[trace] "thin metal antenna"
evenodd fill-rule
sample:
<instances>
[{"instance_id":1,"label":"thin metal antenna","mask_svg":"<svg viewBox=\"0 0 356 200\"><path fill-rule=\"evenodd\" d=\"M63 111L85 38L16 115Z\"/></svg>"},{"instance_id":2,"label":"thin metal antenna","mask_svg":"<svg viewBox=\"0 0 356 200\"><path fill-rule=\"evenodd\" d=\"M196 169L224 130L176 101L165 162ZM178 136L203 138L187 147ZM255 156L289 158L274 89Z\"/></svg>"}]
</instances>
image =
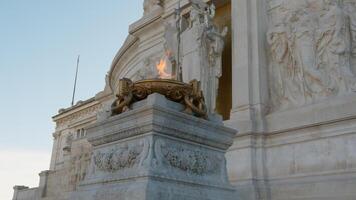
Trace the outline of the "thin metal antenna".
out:
<instances>
[{"instance_id":1,"label":"thin metal antenna","mask_svg":"<svg viewBox=\"0 0 356 200\"><path fill-rule=\"evenodd\" d=\"M78 55L77 60L76 72L75 77L73 92L72 100L71 105L72 107L74 104L75 96L77 81L78 73L79 65L80 55Z\"/></svg>"}]
</instances>

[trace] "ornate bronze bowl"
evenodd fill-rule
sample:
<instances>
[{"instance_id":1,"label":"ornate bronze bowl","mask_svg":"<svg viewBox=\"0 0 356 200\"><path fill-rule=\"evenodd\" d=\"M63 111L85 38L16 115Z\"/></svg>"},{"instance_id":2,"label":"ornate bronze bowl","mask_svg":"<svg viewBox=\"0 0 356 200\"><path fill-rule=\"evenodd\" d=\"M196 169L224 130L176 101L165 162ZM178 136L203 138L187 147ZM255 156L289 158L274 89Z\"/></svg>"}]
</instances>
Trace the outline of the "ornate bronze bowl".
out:
<instances>
[{"instance_id":1,"label":"ornate bronze bowl","mask_svg":"<svg viewBox=\"0 0 356 200\"><path fill-rule=\"evenodd\" d=\"M129 110L132 103L143 100L149 95L154 93L158 93L163 95L169 100L183 104L185 107L185 112L193 114L198 117L207 118L207 111L202 92L200 86L200 82L195 80L191 81L189 84L174 80L168 79L152 79L144 80L133 82L129 79L125 78L119 81L119 90L117 95L117 100L113 103L112 108L112 115L116 115Z\"/></svg>"}]
</instances>

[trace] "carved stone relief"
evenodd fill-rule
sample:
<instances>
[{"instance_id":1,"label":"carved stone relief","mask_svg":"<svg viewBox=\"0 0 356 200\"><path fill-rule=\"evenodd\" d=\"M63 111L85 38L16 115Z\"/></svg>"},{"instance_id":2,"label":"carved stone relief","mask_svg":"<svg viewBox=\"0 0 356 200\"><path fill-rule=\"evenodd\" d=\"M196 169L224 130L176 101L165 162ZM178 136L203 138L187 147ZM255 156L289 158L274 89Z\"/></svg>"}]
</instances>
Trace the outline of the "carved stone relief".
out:
<instances>
[{"instance_id":1,"label":"carved stone relief","mask_svg":"<svg viewBox=\"0 0 356 200\"><path fill-rule=\"evenodd\" d=\"M63 148L63 152L64 151L70 152L72 144L73 139L73 135L74 134L70 133L66 136L65 141L65 143Z\"/></svg>"},{"instance_id":2,"label":"carved stone relief","mask_svg":"<svg viewBox=\"0 0 356 200\"><path fill-rule=\"evenodd\" d=\"M96 151L93 158L93 161L96 167L100 170L106 172L115 172L124 169L128 168L132 168L133 166L138 164L142 153L144 148L144 143L139 143L141 144L131 144L133 145L126 144L122 146L115 146L105 150L106 151L100 150Z\"/></svg>"},{"instance_id":3,"label":"carved stone relief","mask_svg":"<svg viewBox=\"0 0 356 200\"><path fill-rule=\"evenodd\" d=\"M213 19L215 16L215 8L214 4L208 4L201 0L190 0L192 7L188 17L183 17L181 24L180 41L177 40L178 29L175 24L167 24L165 27L165 50L172 53L171 54L170 60L175 62L180 61L183 82L188 83L195 79L201 82L202 86L202 89L208 109L208 113L213 113L216 109L216 102L219 80L222 74L222 52L224 48L224 38L228 32L227 27L221 30L213 23ZM180 52L178 55L178 46Z\"/></svg>"},{"instance_id":4,"label":"carved stone relief","mask_svg":"<svg viewBox=\"0 0 356 200\"><path fill-rule=\"evenodd\" d=\"M355 61L356 37L356 15L354 2L347 1L327 0L283 0L281 1L269 0L269 29L267 34L267 38L270 54L270 93L273 110L277 110L297 106L313 103L317 101L331 96L335 96L356 91Z\"/></svg>"},{"instance_id":5,"label":"carved stone relief","mask_svg":"<svg viewBox=\"0 0 356 200\"><path fill-rule=\"evenodd\" d=\"M95 115L100 108L101 110L101 104L97 104L79 111L74 113L70 115L60 119L56 121L56 128L59 129L64 127L77 121L85 119Z\"/></svg>"},{"instance_id":6,"label":"carved stone relief","mask_svg":"<svg viewBox=\"0 0 356 200\"><path fill-rule=\"evenodd\" d=\"M87 170L90 163L91 153L90 147L81 145L78 149L80 149L80 151L72 154L75 154L71 156L70 165L70 185L75 189L77 185L78 185L80 181L84 180L87 174Z\"/></svg>"},{"instance_id":7,"label":"carved stone relief","mask_svg":"<svg viewBox=\"0 0 356 200\"><path fill-rule=\"evenodd\" d=\"M170 142L162 140L157 140L155 143L155 153L158 159L164 164L169 166L191 174L196 175L219 174L221 171L221 167L224 161L221 156L210 153L210 155L208 151L194 149L189 147L188 145L182 145L182 144L178 146L177 143Z\"/></svg>"},{"instance_id":8,"label":"carved stone relief","mask_svg":"<svg viewBox=\"0 0 356 200\"><path fill-rule=\"evenodd\" d=\"M206 4L199 0L192 0L192 9L190 15L188 28L182 33L182 61L183 81L187 82L194 79L201 81L203 93L208 107L208 113L213 113L216 109L216 102L219 79L222 74L221 57L224 46L224 38L228 32L226 26L222 31L217 28L213 22L213 18L215 17L215 8L214 4L210 5Z\"/></svg>"}]
</instances>

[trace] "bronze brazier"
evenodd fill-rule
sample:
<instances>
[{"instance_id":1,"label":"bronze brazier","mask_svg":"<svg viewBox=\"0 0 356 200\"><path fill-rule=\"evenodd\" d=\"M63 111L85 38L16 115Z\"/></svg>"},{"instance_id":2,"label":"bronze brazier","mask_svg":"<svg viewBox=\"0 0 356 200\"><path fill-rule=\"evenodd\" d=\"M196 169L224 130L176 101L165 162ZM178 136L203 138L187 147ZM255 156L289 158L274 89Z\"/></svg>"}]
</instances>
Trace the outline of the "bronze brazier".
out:
<instances>
[{"instance_id":1,"label":"bronze brazier","mask_svg":"<svg viewBox=\"0 0 356 200\"><path fill-rule=\"evenodd\" d=\"M184 112L192 114L198 117L207 119L207 109L204 101L204 97L200 86L200 82L196 80L192 80L189 84L181 82L176 80L166 79L151 79L134 82L129 79L125 78L119 81L119 89L116 101L112 105L112 115L116 115L129 110L130 105L135 102L140 101L144 99L149 95L154 93L158 93L165 96L168 99L175 102L183 104L185 108Z\"/></svg>"}]
</instances>

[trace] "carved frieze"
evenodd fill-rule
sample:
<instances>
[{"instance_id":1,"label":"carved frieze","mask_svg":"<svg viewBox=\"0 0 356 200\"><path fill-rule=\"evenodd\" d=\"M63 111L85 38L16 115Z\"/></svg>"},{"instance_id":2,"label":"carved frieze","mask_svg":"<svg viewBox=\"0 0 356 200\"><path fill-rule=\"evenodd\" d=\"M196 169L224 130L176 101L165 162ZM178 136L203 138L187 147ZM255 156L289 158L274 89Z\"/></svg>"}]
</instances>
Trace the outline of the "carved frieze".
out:
<instances>
[{"instance_id":1,"label":"carved frieze","mask_svg":"<svg viewBox=\"0 0 356 200\"><path fill-rule=\"evenodd\" d=\"M100 150L97 151L94 155L93 160L96 167L100 170L106 172L115 172L123 169L130 168L139 163L141 153L143 152L144 146L142 142L141 144L126 146L122 146L120 147L116 146L104 151Z\"/></svg>"},{"instance_id":2,"label":"carved frieze","mask_svg":"<svg viewBox=\"0 0 356 200\"><path fill-rule=\"evenodd\" d=\"M70 172L70 178L69 183L70 181L70 186L74 189L79 183L81 181L86 177L88 167L90 163L91 152L90 147L82 148L84 147L82 147L80 152L76 153L73 154L76 154L71 156L70 165L71 163Z\"/></svg>"},{"instance_id":3,"label":"carved frieze","mask_svg":"<svg viewBox=\"0 0 356 200\"><path fill-rule=\"evenodd\" d=\"M207 150L192 148L190 146L171 142L161 140L157 140L155 144L155 152L160 161L164 164L180 170L191 174L198 175L216 174L220 172L220 168L224 161L219 155L213 154Z\"/></svg>"},{"instance_id":4,"label":"carved frieze","mask_svg":"<svg viewBox=\"0 0 356 200\"><path fill-rule=\"evenodd\" d=\"M270 64L269 68L270 80L270 93L273 110L283 109L313 103L325 98L356 92L356 76L355 72L356 56L356 11L356 7L355 2L348 1L326 0L270 0L268 13L269 15L269 29L267 35L267 41L269 46Z\"/></svg>"},{"instance_id":5,"label":"carved frieze","mask_svg":"<svg viewBox=\"0 0 356 200\"><path fill-rule=\"evenodd\" d=\"M101 109L101 104L98 104L94 105L79 111L67 116L56 121L57 127L57 129L65 126L80 120L93 116Z\"/></svg>"}]
</instances>

